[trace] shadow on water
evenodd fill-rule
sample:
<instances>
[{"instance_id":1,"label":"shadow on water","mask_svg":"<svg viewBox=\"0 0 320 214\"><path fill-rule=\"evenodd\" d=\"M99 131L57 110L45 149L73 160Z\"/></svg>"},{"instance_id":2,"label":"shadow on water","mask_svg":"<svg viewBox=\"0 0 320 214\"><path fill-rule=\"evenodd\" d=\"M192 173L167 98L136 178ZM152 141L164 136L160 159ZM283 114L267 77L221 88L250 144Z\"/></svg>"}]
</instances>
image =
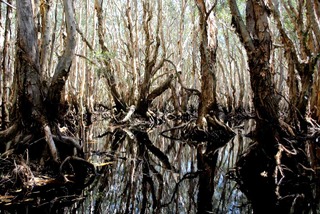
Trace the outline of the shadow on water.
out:
<instances>
[{"instance_id":1,"label":"shadow on water","mask_svg":"<svg viewBox=\"0 0 320 214\"><path fill-rule=\"evenodd\" d=\"M108 124L96 124L89 129L88 135L99 136L89 143L86 148L89 160L96 165L98 175L95 181L83 194L84 199L81 203L77 203L67 209L71 213L206 213L206 210L215 213L251 213L251 207L243 193L238 188L231 174L238 158L248 146L250 139L243 136L253 130L253 121L248 121L233 129L237 134L221 148L208 149L210 145L181 139L181 130L173 130L169 133L171 137L164 137L160 133L179 124L164 124L159 127L144 131L134 128L108 127ZM204 197L212 195L209 199ZM200 158L198 154L204 154Z\"/></svg>"}]
</instances>

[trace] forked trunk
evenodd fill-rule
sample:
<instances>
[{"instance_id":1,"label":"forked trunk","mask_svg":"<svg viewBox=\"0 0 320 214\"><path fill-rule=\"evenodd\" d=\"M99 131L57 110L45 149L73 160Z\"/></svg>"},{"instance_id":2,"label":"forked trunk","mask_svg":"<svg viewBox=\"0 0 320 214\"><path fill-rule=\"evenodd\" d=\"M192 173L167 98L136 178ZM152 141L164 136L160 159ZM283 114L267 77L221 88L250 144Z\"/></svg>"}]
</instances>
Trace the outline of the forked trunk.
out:
<instances>
[{"instance_id":1,"label":"forked trunk","mask_svg":"<svg viewBox=\"0 0 320 214\"><path fill-rule=\"evenodd\" d=\"M235 0L229 0L229 3L232 15L232 23L235 27L240 39L246 50L248 58L251 86L253 93L253 100L256 116L256 136L257 144L251 147L247 153L243 155L237 163L238 170L237 174L239 181L240 187L252 203L253 209L255 213L287 213L292 212L300 213L303 209L308 209L307 200L310 200L311 189L306 187L300 181L301 178L308 180L303 168L300 168L297 162L305 162L306 158L305 153L299 151L304 149L285 139L294 135L285 131L287 127L283 122L279 120L279 99L275 91L274 83L269 63L270 59L270 52L272 44L268 20L268 10L263 0L256 1L248 0L246 6L246 24L243 22ZM295 201L301 193L300 187L307 199L301 199L301 205L297 206ZM294 154L283 150L288 147L296 152L295 156ZM287 200L282 199L289 196L287 194L295 196ZM286 171L282 167L288 167ZM289 188L289 193L285 192Z\"/></svg>"}]
</instances>

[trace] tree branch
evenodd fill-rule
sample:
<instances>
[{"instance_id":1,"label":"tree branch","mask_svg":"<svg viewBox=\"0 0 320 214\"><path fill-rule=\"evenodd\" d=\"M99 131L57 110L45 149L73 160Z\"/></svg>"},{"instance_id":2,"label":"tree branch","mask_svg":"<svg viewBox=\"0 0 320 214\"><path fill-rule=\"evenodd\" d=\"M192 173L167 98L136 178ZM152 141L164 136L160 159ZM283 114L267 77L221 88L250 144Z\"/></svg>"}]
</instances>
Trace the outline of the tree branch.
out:
<instances>
[{"instance_id":1,"label":"tree branch","mask_svg":"<svg viewBox=\"0 0 320 214\"><path fill-rule=\"evenodd\" d=\"M229 4L232 16L232 24L235 28L237 33L238 33L240 40L242 40L242 41L245 46L247 50L251 52L254 51L255 47L253 43L252 39L244 23L235 0L229 0Z\"/></svg>"},{"instance_id":2,"label":"tree branch","mask_svg":"<svg viewBox=\"0 0 320 214\"><path fill-rule=\"evenodd\" d=\"M163 84L154 89L148 96L147 99L150 104L155 98L159 96L170 87L171 82L173 78L173 76L171 73L167 79L163 83Z\"/></svg>"},{"instance_id":3,"label":"tree branch","mask_svg":"<svg viewBox=\"0 0 320 214\"><path fill-rule=\"evenodd\" d=\"M7 2L3 0L0 1L2 2L8 6L16 10L16 7L11 4L10 4Z\"/></svg>"},{"instance_id":4,"label":"tree branch","mask_svg":"<svg viewBox=\"0 0 320 214\"><path fill-rule=\"evenodd\" d=\"M307 0L306 5L307 12L307 16L311 24L311 27L313 31L318 39L320 38L320 30L319 21L317 19L315 12L316 12L313 6L315 5L315 2L312 0Z\"/></svg>"},{"instance_id":5,"label":"tree branch","mask_svg":"<svg viewBox=\"0 0 320 214\"><path fill-rule=\"evenodd\" d=\"M59 104L61 97L61 93L65 85L66 80L67 80L75 53L76 42L75 37L76 39L76 29L74 13L71 0L63 0L66 23L67 35L65 47L66 47L63 54L58 63L53 77L51 83L48 94L49 102L55 105Z\"/></svg>"}]
</instances>

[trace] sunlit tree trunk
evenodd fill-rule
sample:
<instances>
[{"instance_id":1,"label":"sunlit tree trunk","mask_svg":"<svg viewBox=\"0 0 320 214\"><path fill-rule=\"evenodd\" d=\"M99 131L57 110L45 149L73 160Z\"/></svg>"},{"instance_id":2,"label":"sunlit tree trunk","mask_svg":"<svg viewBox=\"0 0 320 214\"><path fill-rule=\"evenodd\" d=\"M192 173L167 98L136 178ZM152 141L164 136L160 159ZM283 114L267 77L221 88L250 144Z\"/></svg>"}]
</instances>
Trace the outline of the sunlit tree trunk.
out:
<instances>
[{"instance_id":1,"label":"sunlit tree trunk","mask_svg":"<svg viewBox=\"0 0 320 214\"><path fill-rule=\"evenodd\" d=\"M320 28L317 20L316 9L314 1L310 0L305 5L300 1L297 5L293 6L292 3L282 3L285 10L289 15L290 20L294 27L298 41L298 45L290 38L285 29L282 19L282 15L280 12L280 5L278 1L273 1L269 0L269 5L270 5L279 31L281 36L282 42L285 46L286 57L288 62L288 71L289 75L288 83L290 94L291 114L292 120L297 124L296 129L306 133L307 132L308 124L306 120L306 115L308 111L308 107L312 94L313 77L315 66L319 57L317 53L311 53L316 47L309 47L308 41L312 40L317 41L317 39L320 35ZM307 29L309 24L312 30Z\"/></svg>"},{"instance_id":2,"label":"sunlit tree trunk","mask_svg":"<svg viewBox=\"0 0 320 214\"><path fill-rule=\"evenodd\" d=\"M196 1L199 11L200 38L200 45L201 67L201 90L200 101L198 109L198 114L197 125L202 128L205 126L205 118L208 113L215 107L216 103L216 63L217 39L217 34L216 21L214 16L211 12L206 9L205 1L201 0Z\"/></svg>"},{"instance_id":3,"label":"sunlit tree trunk","mask_svg":"<svg viewBox=\"0 0 320 214\"><path fill-rule=\"evenodd\" d=\"M227 94L227 107L230 112L234 110L235 106L235 101L236 97L232 95L236 94L235 93L235 84L234 79L232 73L233 73L232 64L234 61L234 51L230 49L230 42L229 33L227 29L224 29L224 36L226 44L226 50L228 54L226 54L227 58L222 60L223 62L221 63L226 64L228 64L224 66L225 80L227 84L226 87L228 87ZM230 90L229 88L230 86Z\"/></svg>"},{"instance_id":4,"label":"sunlit tree trunk","mask_svg":"<svg viewBox=\"0 0 320 214\"><path fill-rule=\"evenodd\" d=\"M264 149L266 153L272 156L275 154L275 147L277 143L276 135L279 124L279 114L278 101L275 92L269 61L270 60L271 40L268 19L268 14L267 9L263 1L254 1L248 0L246 3L246 24L242 19L235 0L229 0L229 4L232 15L232 22L240 39L246 50L248 58L248 62L250 75L251 87L253 91L253 102L257 116L256 121L256 135L259 145ZM253 171L246 176L244 174L245 179L244 183L248 182L249 189L247 193L248 198L253 201L253 208L256 213L267 213L275 210L275 202L276 198L275 191L275 185L272 184L272 178L269 179L271 182L267 183L259 178L259 173L253 172L259 168L257 166L256 169L246 169ZM263 197L258 195L254 188L250 190L250 185L255 186L261 186L260 192ZM248 165L255 166L255 158L248 160ZM270 159L270 168L265 170L273 170L272 166L275 161Z\"/></svg>"},{"instance_id":5,"label":"sunlit tree trunk","mask_svg":"<svg viewBox=\"0 0 320 214\"><path fill-rule=\"evenodd\" d=\"M137 4L137 0L131 1L132 0L127 0L126 16L127 18L127 26L129 34L129 44L127 45L130 64L133 77L133 83L131 91L130 95L131 94L132 95L131 100L128 102L133 102L129 104L133 104L137 103L139 95L139 87L140 73L138 69L138 42L137 29L138 25L137 20L137 10L138 12ZM135 12L133 15L132 10L132 5L134 5L134 8Z\"/></svg>"},{"instance_id":6,"label":"sunlit tree trunk","mask_svg":"<svg viewBox=\"0 0 320 214\"><path fill-rule=\"evenodd\" d=\"M145 115L151 102L148 100L149 92L151 85L151 78L160 70L164 63L165 52L165 48L163 54L161 57L159 51L162 43L162 48L164 47L163 42L165 41L161 41L160 33L161 33L163 27L162 24L162 0L158 0L157 5L158 6L157 21L155 32L154 33L152 29L150 23L152 21L153 13L151 3L150 1L143 2L143 27L145 39L144 42L144 49L145 55L144 66L144 70L141 84L139 86L139 94L137 104L137 112L140 114ZM152 40L156 43L152 46ZM151 35L155 34L155 38Z\"/></svg>"},{"instance_id":7,"label":"sunlit tree trunk","mask_svg":"<svg viewBox=\"0 0 320 214\"><path fill-rule=\"evenodd\" d=\"M10 64L11 58L9 53L10 49L10 39L11 29L10 31L11 24L12 8L9 6L7 6L6 21L5 23L4 36L3 46L2 59L0 58L2 66L1 65L2 71L2 89L1 120L1 127L3 130L6 129L9 122L9 118L8 101L10 93L9 88L9 74L11 71L11 62ZM12 2L13 1L9 0L7 4L11 4Z\"/></svg>"},{"instance_id":8,"label":"sunlit tree trunk","mask_svg":"<svg viewBox=\"0 0 320 214\"><path fill-rule=\"evenodd\" d=\"M216 21L212 11L215 7L215 3L209 11L206 6L206 2L203 0L197 0L195 1L199 11L200 40L201 76L201 88L200 101L198 109L198 117L196 122L198 127L207 131L208 127L207 117L211 111L213 111L216 106L216 63L217 39L217 34ZM199 189L197 201L197 213L212 213L212 199L214 191L214 177L217 158L217 152L215 155L211 154L215 150L214 146L215 142L208 142L208 145L199 145L197 149L197 164L198 168L201 172L199 176ZM214 125L210 123L210 127Z\"/></svg>"},{"instance_id":9,"label":"sunlit tree trunk","mask_svg":"<svg viewBox=\"0 0 320 214\"><path fill-rule=\"evenodd\" d=\"M98 32L99 44L102 51L106 56L106 57L103 61L105 68L105 78L107 79L107 83L109 88L114 102L118 111L122 110L126 110L126 105L120 95L117 86L116 81L114 77L112 66L110 60L108 56L109 51L105 43L105 20L103 14L103 10L102 5L103 7L103 1L99 0L95 0L95 8L98 21L98 26L97 30Z\"/></svg>"},{"instance_id":10,"label":"sunlit tree trunk","mask_svg":"<svg viewBox=\"0 0 320 214\"><path fill-rule=\"evenodd\" d=\"M33 15L32 4L30 0L22 0L16 2L17 18L17 43L15 65L14 88L16 95L16 100L13 100L15 106L13 107L14 117L10 127L0 133L0 137L1 143L5 143L11 140L13 145L23 143L28 144L33 138L37 138L42 135L47 143L51 157L55 162L59 162L58 152L54 140L54 133L50 130L56 130L55 122L60 116L60 106L61 94L68 76L74 54L75 46L75 28L73 8L71 1L67 0L63 1L64 10L66 19L67 31L66 43L64 52L59 61L52 79L48 94L43 90L43 79L40 63L38 38Z\"/></svg>"},{"instance_id":11,"label":"sunlit tree trunk","mask_svg":"<svg viewBox=\"0 0 320 214\"><path fill-rule=\"evenodd\" d=\"M51 39L50 34L51 36L51 16L52 6L54 5L51 0L41 0L40 5L41 26L41 32L40 59L40 68L41 72L43 72L45 78L51 77L48 68L48 63Z\"/></svg>"}]
</instances>

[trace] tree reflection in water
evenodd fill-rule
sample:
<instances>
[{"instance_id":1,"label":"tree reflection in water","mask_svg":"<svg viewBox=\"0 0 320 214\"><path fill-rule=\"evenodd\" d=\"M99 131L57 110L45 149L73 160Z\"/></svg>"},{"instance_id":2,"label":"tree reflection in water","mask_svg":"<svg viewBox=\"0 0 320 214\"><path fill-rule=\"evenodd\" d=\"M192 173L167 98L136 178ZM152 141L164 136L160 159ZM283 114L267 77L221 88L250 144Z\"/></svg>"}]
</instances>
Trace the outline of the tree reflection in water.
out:
<instances>
[{"instance_id":1,"label":"tree reflection in water","mask_svg":"<svg viewBox=\"0 0 320 214\"><path fill-rule=\"evenodd\" d=\"M106 131L106 126L94 127L91 135L96 136L104 135L88 145L88 157L97 167L98 177L91 187L84 192L85 200L68 209L82 213L196 213L202 208L198 208L198 193L200 188L199 179L202 171L198 170L197 155L198 144L187 140L177 140L181 134L179 130L172 130L169 135L173 138L167 138L160 135L161 131L168 130L169 126L164 124L160 127L145 132L134 128L126 129L118 127L110 127ZM211 203L213 213L251 213L251 208L245 197L240 191L232 177L232 171L236 161L251 141L243 135L251 131L253 123L250 121L242 124L242 127L234 129L237 134L224 146L217 150L217 156L214 177L214 192Z\"/></svg>"}]
</instances>

